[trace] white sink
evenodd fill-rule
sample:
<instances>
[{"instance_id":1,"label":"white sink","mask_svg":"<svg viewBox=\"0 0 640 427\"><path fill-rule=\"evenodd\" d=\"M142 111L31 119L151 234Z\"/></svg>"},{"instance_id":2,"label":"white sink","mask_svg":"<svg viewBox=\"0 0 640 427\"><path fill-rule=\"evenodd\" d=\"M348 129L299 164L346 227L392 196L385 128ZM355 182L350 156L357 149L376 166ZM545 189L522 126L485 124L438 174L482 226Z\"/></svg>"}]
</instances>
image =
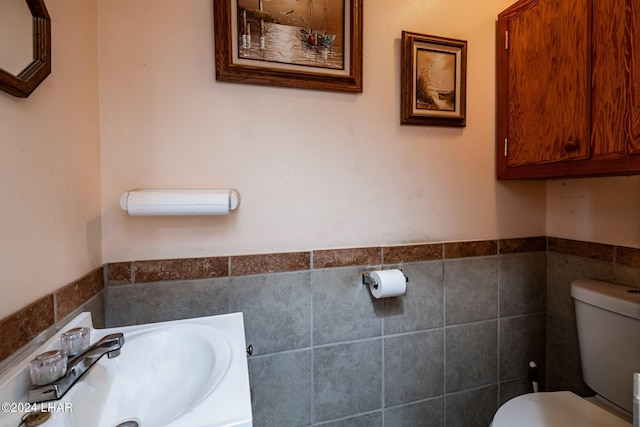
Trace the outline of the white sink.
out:
<instances>
[{"instance_id":1,"label":"white sink","mask_svg":"<svg viewBox=\"0 0 640 427\"><path fill-rule=\"evenodd\" d=\"M111 359L103 357L59 400L37 405L51 412L52 417L41 426L46 427L114 427L129 421L136 421L140 427L252 427L252 420L243 318L240 313L101 330L92 329L90 313L81 313L60 332L79 326L91 328L91 344L109 334L120 332L124 334L125 342L118 357ZM0 427L17 427L25 409L34 409L25 403L30 385L28 370L28 363L36 354L59 347L58 333L0 380L0 402L10 402L18 412L0 411Z\"/></svg>"}]
</instances>

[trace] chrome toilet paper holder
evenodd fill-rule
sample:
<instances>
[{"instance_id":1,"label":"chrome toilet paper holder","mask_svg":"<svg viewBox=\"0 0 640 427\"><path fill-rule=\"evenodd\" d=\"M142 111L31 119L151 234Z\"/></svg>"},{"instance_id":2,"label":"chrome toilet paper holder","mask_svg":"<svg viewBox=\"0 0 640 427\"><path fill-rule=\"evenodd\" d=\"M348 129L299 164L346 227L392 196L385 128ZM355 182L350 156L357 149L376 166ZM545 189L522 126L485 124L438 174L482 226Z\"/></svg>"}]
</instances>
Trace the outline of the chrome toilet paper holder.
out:
<instances>
[{"instance_id":1,"label":"chrome toilet paper holder","mask_svg":"<svg viewBox=\"0 0 640 427\"><path fill-rule=\"evenodd\" d=\"M375 289L377 289L379 285L371 276L372 271L366 271L362 273L362 285L367 285L371 286ZM403 273L406 282L408 283L408 277Z\"/></svg>"}]
</instances>

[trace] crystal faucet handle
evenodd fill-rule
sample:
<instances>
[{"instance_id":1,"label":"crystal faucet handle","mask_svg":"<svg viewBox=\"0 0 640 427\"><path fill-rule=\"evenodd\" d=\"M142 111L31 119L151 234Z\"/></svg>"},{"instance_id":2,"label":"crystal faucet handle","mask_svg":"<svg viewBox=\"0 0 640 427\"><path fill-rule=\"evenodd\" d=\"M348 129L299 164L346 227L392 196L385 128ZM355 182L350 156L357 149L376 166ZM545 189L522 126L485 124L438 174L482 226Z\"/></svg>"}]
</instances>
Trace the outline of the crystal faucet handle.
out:
<instances>
[{"instance_id":1,"label":"crystal faucet handle","mask_svg":"<svg viewBox=\"0 0 640 427\"><path fill-rule=\"evenodd\" d=\"M30 363L30 374L33 385L38 386L42 386L53 382L59 379L65 375L67 368L67 357L59 350L54 350L37 355Z\"/></svg>"},{"instance_id":2,"label":"crystal faucet handle","mask_svg":"<svg viewBox=\"0 0 640 427\"><path fill-rule=\"evenodd\" d=\"M61 334L60 339L61 346L63 353L67 356L75 356L88 348L90 343L90 330L86 327L77 327L69 330Z\"/></svg>"}]
</instances>

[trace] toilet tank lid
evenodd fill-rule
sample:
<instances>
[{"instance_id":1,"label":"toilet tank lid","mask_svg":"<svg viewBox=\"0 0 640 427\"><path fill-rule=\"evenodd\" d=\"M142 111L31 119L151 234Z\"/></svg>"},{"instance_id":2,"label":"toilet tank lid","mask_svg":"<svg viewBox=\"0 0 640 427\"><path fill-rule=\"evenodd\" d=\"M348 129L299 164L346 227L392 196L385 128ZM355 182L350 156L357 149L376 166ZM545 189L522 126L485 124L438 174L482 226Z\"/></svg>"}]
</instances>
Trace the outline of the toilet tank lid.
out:
<instances>
[{"instance_id":1,"label":"toilet tank lid","mask_svg":"<svg viewBox=\"0 0 640 427\"><path fill-rule=\"evenodd\" d=\"M640 289L625 286L592 279L579 279L571 282L571 293L572 297L585 303L640 320Z\"/></svg>"}]
</instances>

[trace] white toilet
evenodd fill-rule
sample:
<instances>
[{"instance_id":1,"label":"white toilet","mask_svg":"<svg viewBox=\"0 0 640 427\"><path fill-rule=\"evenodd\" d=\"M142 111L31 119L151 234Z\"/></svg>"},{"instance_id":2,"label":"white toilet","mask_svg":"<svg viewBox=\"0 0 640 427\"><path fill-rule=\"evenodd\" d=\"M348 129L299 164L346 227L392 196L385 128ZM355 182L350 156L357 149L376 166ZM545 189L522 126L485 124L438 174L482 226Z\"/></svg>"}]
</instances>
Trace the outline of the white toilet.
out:
<instances>
[{"instance_id":1,"label":"white toilet","mask_svg":"<svg viewBox=\"0 0 640 427\"><path fill-rule=\"evenodd\" d=\"M582 398L569 391L536 393L519 396L503 404L494 416L492 427L564 427L568 426L591 427L631 427L633 404L633 372L640 372L640 294L637 289L589 279L580 279L571 283L571 294L575 301L575 305L579 344L584 380L598 395L591 398Z\"/></svg>"}]
</instances>

